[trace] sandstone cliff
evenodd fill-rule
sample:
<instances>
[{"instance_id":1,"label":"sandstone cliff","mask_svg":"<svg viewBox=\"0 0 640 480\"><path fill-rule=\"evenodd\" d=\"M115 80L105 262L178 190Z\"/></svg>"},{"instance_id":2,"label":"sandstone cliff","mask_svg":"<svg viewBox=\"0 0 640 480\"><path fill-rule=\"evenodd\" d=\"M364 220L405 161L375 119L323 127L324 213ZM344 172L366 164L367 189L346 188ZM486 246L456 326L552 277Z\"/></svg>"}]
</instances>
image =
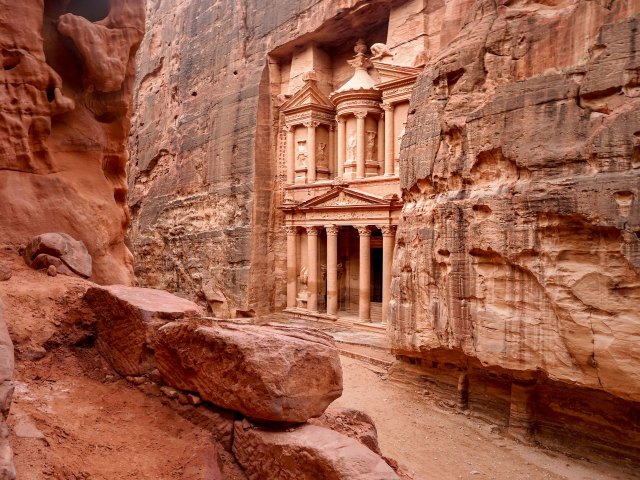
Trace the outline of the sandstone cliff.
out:
<instances>
[{"instance_id":1,"label":"sandstone cliff","mask_svg":"<svg viewBox=\"0 0 640 480\"><path fill-rule=\"evenodd\" d=\"M124 243L124 236L128 222L126 171L127 154L124 145L129 129L130 106L135 68L134 53L143 35L144 23L143 0L103 0L95 2L52 0L28 0L17 2L2 0L0 4L0 96L3 105L0 114L0 244L13 246L24 245L35 235L48 232L64 232L85 243L93 258L93 280L103 283L130 283L132 279L131 255Z\"/></svg>"},{"instance_id":2,"label":"sandstone cliff","mask_svg":"<svg viewBox=\"0 0 640 480\"><path fill-rule=\"evenodd\" d=\"M272 87L280 81L271 77L268 54L277 47L293 48L297 38L330 40L338 44L354 37L353 26L375 25L384 19L395 0L298 2L250 0L244 3L232 0L210 3L189 0L176 4L151 0L147 2L147 34L141 46L130 151L132 160L129 170L130 204L133 219L130 234L136 260L136 275L142 285L182 292L210 306L217 316L238 316L258 314L284 304L284 291L278 280L285 278L284 234L281 223L279 190L286 180L278 176L276 144L277 120L276 109L279 91Z\"/></svg>"}]
</instances>

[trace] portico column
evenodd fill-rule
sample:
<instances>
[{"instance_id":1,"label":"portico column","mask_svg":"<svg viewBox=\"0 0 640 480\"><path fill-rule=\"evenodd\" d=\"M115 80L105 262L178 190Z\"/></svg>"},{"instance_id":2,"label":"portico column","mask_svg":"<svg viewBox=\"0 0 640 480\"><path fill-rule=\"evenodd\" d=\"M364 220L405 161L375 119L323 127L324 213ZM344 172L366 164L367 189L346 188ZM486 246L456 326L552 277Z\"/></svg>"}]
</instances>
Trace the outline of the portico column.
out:
<instances>
[{"instance_id":1,"label":"portico column","mask_svg":"<svg viewBox=\"0 0 640 480\"><path fill-rule=\"evenodd\" d=\"M288 226L286 227L287 241L287 308L292 308L296 307L297 287L296 289L297 277L297 227Z\"/></svg>"},{"instance_id":2,"label":"portico column","mask_svg":"<svg viewBox=\"0 0 640 480\"><path fill-rule=\"evenodd\" d=\"M327 315L336 315L337 313L338 302L337 279L337 264L338 257L337 253L338 245L338 237L339 227L332 225L327 225L325 228L327 236Z\"/></svg>"},{"instance_id":3,"label":"portico column","mask_svg":"<svg viewBox=\"0 0 640 480\"><path fill-rule=\"evenodd\" d=\"M370 241L371 229L367 226L362 227L356 227L359 233L359 320L365 322L370 321Z\"/></svg>"},{"instance_id":4,"label":"portico column","mask_svg":"<svg viewBox=\"0 0 640 480\"><path fill-rule=\"evenodd\" d=\"M294 126L288 124L284 129L286 132L286 180L287 184L294 184L295 178L295 145Z\"/></svg>"},{"instance_id":5,"label":"portico column","mask_svg":"<svg viewBox=\"0 0 640 480\"><path fill-rule=\"evenodd\" d=\"M383 263L382 286L382 322L386 323L388 315L388 308L391 294L390 290L392 274L392 267L395 239L396 226L382 226L381 228L383 239Z\"/></svg>"},{"instance_id":6,"label":"portico column","mask_svg":"<svg viewBox=\"0 0 640 480\"><path fill-rule=\"evenodd\" d=\"M307 128L307 155L307 183L314 183L316 180L316 128L320 123L313 121L311 121L304 124Z\"/></svg>"},{"instance_id":7,"label":"portico column","mask_svg":"<svg viewBox=\"0 0 640 480\"><path fill-rule=\"evenodd\" d=\"M318 237L319 227L312 226L306 228L307 234L307 244L308 248L307 252L308 276L308 292L307 307L310 312L318 312L318 264L317 260L318 242Z\"/></svg>"},{"instance_id":8,"label":"portico column","mask_svg":"<svg viewBox=\"0 0 640 480\"><path fill-rule=\"evenodd\" d=\"M360 179L365 177L365 160L366 148L365 125L365 119L367 115L367 111L359 111L354 114L356 118L356 157L357 161L356 170L356 178Z\"/></svg>"},{"instance_id":9,"label":"portico column","mask_svg":"<svg viewBox=\"0 0 640 480\"><path fill-rule=\"evenodd\" d=\"M394 152L395 148L394 135L394 106L390 104L383 104L382 107L385 111L385 146L384 169L384 174L391 177L394 173Z\"/></svg>"},{"instance_id":10,"label":"portico column","mask_svg":"<svg viewBox=\"0 0 640 480\"><path fill-rule=\"evenodd\" d=\"M336 177L342 177L344 174L344 168L346 153L346 122L344 118L336 116L336 120L338 125L337 140L337 168Z\"/></svg>"}]
</instances>

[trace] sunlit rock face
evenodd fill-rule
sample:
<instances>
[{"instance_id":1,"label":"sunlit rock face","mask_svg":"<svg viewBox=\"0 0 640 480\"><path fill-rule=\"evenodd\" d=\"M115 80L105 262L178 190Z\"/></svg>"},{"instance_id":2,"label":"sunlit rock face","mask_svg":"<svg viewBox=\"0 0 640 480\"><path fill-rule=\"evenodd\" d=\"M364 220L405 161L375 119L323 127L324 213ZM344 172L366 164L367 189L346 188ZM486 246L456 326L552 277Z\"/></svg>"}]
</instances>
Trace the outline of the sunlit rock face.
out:
<instances>
[{"instance_id":1,"label":"sunlit rock face","mask_svg":"<svg viewBox=\"0 0 640 480\"><path fill-rule=\"evenodd\" d=\"M128 156L124 145L128 134L136 49L144 34L144 0L44 0L28 0L17 2L1 0L0 11L8 13L0 23L0 96L3 106L0 115L0 234L2 243L15 246L27 243L33 236L52 231L66 233L85 244L93 259L93 280L102 283L130 283L132 279L131 255L124 243L124 236L129 217L126 202L127 185L125 167Z\"/></svg>"}]
</instances>

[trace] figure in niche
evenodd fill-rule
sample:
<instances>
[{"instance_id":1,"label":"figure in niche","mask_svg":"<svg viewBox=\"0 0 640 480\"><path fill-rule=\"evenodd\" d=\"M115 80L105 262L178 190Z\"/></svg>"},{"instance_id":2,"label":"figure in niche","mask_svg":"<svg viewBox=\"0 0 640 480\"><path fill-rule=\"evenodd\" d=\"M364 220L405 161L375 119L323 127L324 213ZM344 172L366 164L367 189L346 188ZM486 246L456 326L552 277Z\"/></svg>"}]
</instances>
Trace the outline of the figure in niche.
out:
<instances>
[{"instance_id":1,"label":"figure in niche","mask_svg":"<svg viewBox=\"0 0 640 480\"><path fill-rule=\"evenodd\" d=\"M366 161L375 161L377 152L377 146L376 142L377 132L373 131L367 131L366 157Z\"/></svg>"},{"instance_id":2,"label":"figure in niche","mask_svg":"<svg viewBox=\"0 0 640 480\"><path fill-rule=\"evenodd\" d=\"M350 162L356 162L356 147L357 143L355 134L353 134L349 136L347 143L347 161Z\"/></svg>"},{"instance_id":3,"label":"figure in niche","mask_svg":"<svg viewBox=\"0 0 640 480\"><path fill-rule=\"evenodd\" d=\"M326 143L324 143L320 142L317 148L316 157L316 158L318 166L328 167L328 159L326 153Z\"/></svg>"},{"instance_id":4,"label":"figure in niche","mask_svg":"<svg viewBox=\"0 0 640 480\"><path fill-rule=\"evenodd\" d=\"M374 43L370 48L372 55L371 60L381 60L386 57L393 57L393 53L391 53L388 47L383 43Z\"/></svg>"},{"instance_id":5,"label":"figure in niche","mask_svg":"<svg viewBox=\"0 0 640 480\"><path fill-rule=\"evenodd\" d=\"M299 276L300 287L300 291L301 293L305 292L306 294L308 287L308 271L306 267L302 267Z\"/></svg>"},{"instance_id":6,"label":"figure in niche","mask_svg":"<svg viewBox=\"0 0 640 480\"><path fill-rule=\"evenodd\" d=\"M297 141L298 145L296 163L299 166L305 166L307 161L307 150L306 141L307 140Z\"/></svg>"}]
</instances>

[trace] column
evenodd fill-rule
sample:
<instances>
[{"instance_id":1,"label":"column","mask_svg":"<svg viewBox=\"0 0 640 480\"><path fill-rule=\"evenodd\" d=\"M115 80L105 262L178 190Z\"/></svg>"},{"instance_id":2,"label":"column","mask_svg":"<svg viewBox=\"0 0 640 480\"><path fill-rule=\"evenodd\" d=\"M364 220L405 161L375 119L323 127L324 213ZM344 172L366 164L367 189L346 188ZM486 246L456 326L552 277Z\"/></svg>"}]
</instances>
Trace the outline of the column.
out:
<instances>
[{"instance_id":1,"label":"column","mask_svg":"<svg viewBox=\"0 0 640 480\"><path fill-rule=\"evenodd\" d=\"M385 146L384 169L384 174L391 177L394 173L394 151L395 147L394 128L394 106L386 103L381 106L385 111Z\"/></svg>"},{"instance_id":2,"label":"column","mask_svg":"<svg viewBox=\"0 0 640 480\"><path fill-rule=\"evenodd\" d=\"M337 274L338 254L338 237L339 227L334 225L327 225L325 229L327 236L327 315L337 315L338 301L338 278Z\"/></svg>"},{"instance_id":3,"label":"column","mask_svg":"<svg viewBox=\"0 0 640 480\"><path fill-rule=\"evenodd\" d=\"M367 226L362 227L356 227L359 233L359 319L362 323L370 321L370 241L371 229Z\"/></svg>"},{"instance_id":4,"label":"column","mask_svg":"<svg viewBox=\"0 0 640 480\"><path fill-rule=\"evenodd\" d=\"M356 172L356 179L365 178L365 164L366 144L365 121L367 115L367 111L359 111L354 114L356 118L356 141L357 153L356 157L357 161Z\"/></svg>"},{"instance_id":5,"label":"column","mask_svg":"<svg viewBox=\"0 0 640 480\"><path fill-rule=\"evenodd\" d=\"M297 227L288 226L286 227L287 241L287 308L296 308L297 289L296 287L297 281Z\"/></svg>"},{"instance_id":6,"label":"column","mask_svg":"<svg viewBox=\"0 0 640 480\"><path fill-rule=\"evenodd\" d=\"M346 153L346 121L344 118L336 116L336 120L338 125L337 138L337 168L336 177L342 177L344 174L344 168Z\"/></svg>"},{"instance_id":7,"label":"column","mask_svg":"<svg viewBox=\"0 0 640 480\"><path fill-rule=\"evenodd\" d=\"M313 121L311 121L304 124L307 128L307 183L314 183L316 180L316 128L320 123Z\"/></svg>"},{"instance_id":8,"label":"column","mask_svg":"<svg viewBox=\"0 0 640 480\"><path fill-rule=\"evenodd\" d=\"M312 226L306 228L307 234L307 244L308 248L307 252L308 276L308 294L307 307L310 312L318 312L318 264L317 260L319 227Z\"/></svg>"},{"instance_id":9,"label":"column","mask_svg":"<svg viewBox=\"0 0 640 480\"><path fill-rule=\"evenodd\" d=\"M377 149L377 159L379 167L378 174L384 173L384 159L385 153L384 149L385 135L385 127L384 112L382 112L378 120L378 125L377 138L378 142Z\"/></svg>"},{"instance_id":10,"label":"column","mask_svg":"<svg viewBox=\"0 0 640 480\"><path fill-rule=\"evenodd\" d=\"M286 132L286 180L287 184L294 184L295 180L295 129L293 125L288 125L283 128Z\"/></svg>"},{"instance_id":11,"label":"column","mask_svg":"<svg viewBox=\"0 0 640 480\"><path fill-rule=\"evenodd\" d=\"M383 239L383 263L382 286L382 322L387 323L389 302L391 297L391 290L392 266L395 241L395 236L396 226L383 226L381 228Z\"/></svg>"},{"instance_id":12,"label":"column","mask_svg":"<svg viewBox=\"0 0 640 480\"><path fill-rule=\"evenodd\" d=\"M330 124L329 129L329 142L327 156L328 154L328 161L330 172L330 178L336 177L336 164L335 159L336 161L335 150L335 126Z\"/></svg>"}]
</instances>

